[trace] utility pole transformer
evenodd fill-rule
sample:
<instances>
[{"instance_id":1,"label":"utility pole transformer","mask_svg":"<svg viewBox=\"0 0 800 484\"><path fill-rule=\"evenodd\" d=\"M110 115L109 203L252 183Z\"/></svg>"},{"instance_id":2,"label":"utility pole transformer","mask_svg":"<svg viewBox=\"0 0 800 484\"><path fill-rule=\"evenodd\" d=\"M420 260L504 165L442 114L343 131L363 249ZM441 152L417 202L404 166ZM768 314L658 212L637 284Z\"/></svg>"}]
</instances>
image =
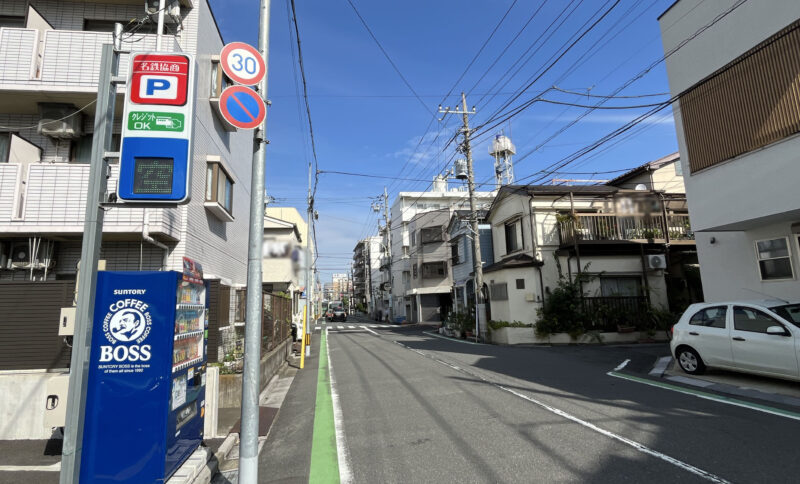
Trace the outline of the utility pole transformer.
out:
<instances>
[{"instance_id":1,"label":"utility pole transformer","mask_svg":"<svg viewBox=\"0 0 800 484\"><path fill-rule=\"evenodd\" d=\"M482 339L486 340L485 308L483 294L483 276L477 213L476 207L475 196L473 161L470 144L469 115L476 112L474 106L471 111L467 109L466 97L463 91L461 95L462 105L461 110L439 107L439 112L443 114L462 114L463 123L462 132L464 139L461 149L466 156L468 177L468 188L470 208L470 221L473 238L472 250L473 254L476 302L476 338L479 333Z\"/></svg>"}]
</instances>

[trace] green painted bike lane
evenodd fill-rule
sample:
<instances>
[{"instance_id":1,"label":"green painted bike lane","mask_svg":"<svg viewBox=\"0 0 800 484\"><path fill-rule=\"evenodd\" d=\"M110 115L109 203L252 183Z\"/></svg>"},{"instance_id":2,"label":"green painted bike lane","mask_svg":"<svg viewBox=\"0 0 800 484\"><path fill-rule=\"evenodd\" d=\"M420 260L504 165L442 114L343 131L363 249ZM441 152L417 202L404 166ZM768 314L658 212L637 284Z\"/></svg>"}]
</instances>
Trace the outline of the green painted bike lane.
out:
<instances>
[{"instance_id":1,"label":"green painted bike lane","mask_svg":"<svg viewBox=\"0 0 800 484\"><path fill-rule=\"evenodd\" d=\"M320 336L318 373L314 419L309 481L311 483L339 483L340 481L334 414L327 351L327 332L323 330Z\"/></svg>"}]
</instances>

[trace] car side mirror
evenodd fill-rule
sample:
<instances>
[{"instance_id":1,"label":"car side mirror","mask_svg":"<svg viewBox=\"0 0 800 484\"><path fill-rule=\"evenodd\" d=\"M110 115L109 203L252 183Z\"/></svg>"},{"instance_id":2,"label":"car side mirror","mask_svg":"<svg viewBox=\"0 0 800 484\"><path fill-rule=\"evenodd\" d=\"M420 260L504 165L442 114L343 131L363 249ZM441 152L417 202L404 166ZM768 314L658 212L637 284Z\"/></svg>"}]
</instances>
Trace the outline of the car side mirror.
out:
<instances>
[{"instance_id":1,"label":"car side mirror","mask_svg":"<svg viewBox=\"0 0 800 484\"><path fill-rule=\"evenodd\" d=\"M775 325L776 326L771 326L767 328L766 333L770 335L773 335L788 336L789 334L786 329L781 326Z\"/></svg>"}]
</instances>

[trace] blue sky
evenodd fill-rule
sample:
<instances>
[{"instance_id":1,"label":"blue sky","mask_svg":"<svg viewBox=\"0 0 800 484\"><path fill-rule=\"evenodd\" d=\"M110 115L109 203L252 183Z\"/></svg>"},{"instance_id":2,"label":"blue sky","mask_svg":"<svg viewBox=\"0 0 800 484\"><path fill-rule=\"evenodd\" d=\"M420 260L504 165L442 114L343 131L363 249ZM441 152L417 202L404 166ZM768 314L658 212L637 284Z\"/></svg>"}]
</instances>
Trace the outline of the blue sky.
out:
<instances>
[{"instance_id":1,"label":"blue sky","mask_svg":"<svg viewBox=\"0 0 800 484\"><path fill-rule=\"evenodd\" d=\"M452 146L445 149L441 140L450 138L461 119L434 120L429 131L425 130L447 91L454 90L443 104L453 106L465 90L469 106L478 105L470 121L474 127L482 124L615 2L596 0L518 0L486 47L459 83L455 83L514 0L409 0L402 2L352 0L369 26L421 100L416 98L379 50L346 0L308 0L296 3L319 165L320 169L429 180L453 158ZM516 106L552 86L599 95L609 95L663 56L657 18L673 0L642 0L621 2L510 106ZM310 148L304 108L298 92L287 11L289 0L273 0L271 13L268 132L267 189L278 205L295 206L304 214ZM493 159L488 155L486 139L502 130L516 144L515 173L517 180L547 168L646 112L647 108L624 110L597 110L562 132L558 132L587 110L579 107L535 103L518 115L480 136L473 148L477 182L491 178ZM322 174L317 194L319 261L322 281L328 281L332 272L344 272L357 239L375 233L377 218L370 209L370 198L381 194L386 184L391 198L399 191L426 190L428 183ZM595 172L633 167L678 150L671 112L667 109L564 168L564 172ZM225 42L242 41L257 45L259 0L210 0ZM669 92L663 61L618 94L628 96ZM576 104L595 104L599 98L550 91L543 98ZM669 98L664 96L609 100L608 106L652 104ZM583 174L551 173L542 183L554 178L592 178ZM499 56L519 32L517 39Z\"/></svg>"}]
</instances>

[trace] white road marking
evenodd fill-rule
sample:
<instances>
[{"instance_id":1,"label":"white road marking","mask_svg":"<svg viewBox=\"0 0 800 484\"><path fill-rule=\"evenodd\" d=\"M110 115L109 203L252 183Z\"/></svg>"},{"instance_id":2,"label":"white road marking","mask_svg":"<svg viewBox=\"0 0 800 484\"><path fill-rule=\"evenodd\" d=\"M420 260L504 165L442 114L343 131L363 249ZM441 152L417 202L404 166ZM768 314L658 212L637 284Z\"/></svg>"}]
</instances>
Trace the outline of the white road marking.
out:
<instances>
[{"instance_id":1,"label":"white road marking","mask_svg":"<svg viewBox=\"0 0 800 484\"><path fill-rule=\"evenodd\" d=\"M619 371L623 369L630 361L630 359L626 359L619 365L613 370L615 371Z\"/></svg>"},{"instance_id":2,"label":"white road marking","mask_svg":"<svg viewBox=\"0 0 800 484\"><path fill-rule=\"evenodd\" d=\"M349 325L348 327L349 329L353 329L356 327L353 325Z\"/></svg>"},{"instance_id":3,"label":"white road marking","mask_svg":"<svg viewBox=\"0 0 800 484\"><path fill-rule=\"evenodd\" d=\"M374 335L378 335L378 333L377 333L371 329L364 325L365 326L360 326L364 329Z\"/></svg>"},{"instance_id":4,"label":"white road marking","mask_svg":"<svg viewBox=\"0 0 800 484\"><path fill-rule=\"evenodd\" d=\"M0 466L0 472L13 472L17 471L22 472L32 472L36 471L41 472L60 472L61 468L61 462L57 462L48 466L43 465L39 466L34 465L30 466L1 465Z\"/></svg>"},{"instance_id":5,"label":"white road marking","mask_svg":"<svg viewBox=\"0 0 800 484\"><path fill-rule=\"evenodd\" d=\"M335 432L340 482L343 484L349 484L352 480L352 474L349 463L349 455L344 432L343 420L339 398L335 385L335 378L330 356L330 340L328 340L326 346L330 383L334 417Z\"/></svg>"},{"instance_id":6,"label":"white road marking","mask_svg":"<svg viewBox=\"0 0 800 484\"><path fill-rule=\"evenodd\" d=\"M667 367L672 360L672 356L665 356L660 358L654 366L649 373L649 375L654 376L661 377L665 371Z\"/></svg>"},{"instance_id":7,"label":"white road marking","mask_svg":"<svg viewBox=\"0 0 800 484\"><path fill-rule=\"evenodd\" d=\"M460 372L481 380L499 389L514 395L538 406L548 411L610 438L634 448L638 451L649 455L674 465L689 472L712 482L731 484L727 480L672 457L654 450L642 444L599 427L564 411L551 406L508 387L489 380L479 375L449 363L434 356L411 348L397 341L393 342L409 350ZM631 360L626 360L616 368L622 369Z\"/></svg>"},{"instance_id":8,"label":"white road marking","mask_svg":"<svg viewBox=\"0 0 800 484\"><path fill-rule=\"evenodd\" d=\"M616 378L623 379L680 393L697 397L702 399L714 401L720 403L744 408L795 420L800 420L800 414L793 412L760 404L751 403L743 400L739 400L729 397L720 396L698 390L680 387L660 382L644 380L645 379L611 371L606 374ZM680 381L675 379L680 377L670 377L671 380ZM687 381L688 384L694 384Z\"/></svg>"},{"instance_id":9,"label":"white road marking","mask_svg":"<svg viewBox=\"0 0 800 484\"><path fill-rule=\"evenodd\" d=\"M344 326L340 325L339 324L338 329L342 330L343 328L344 330Z\"/></svg>"}]
</instances>

